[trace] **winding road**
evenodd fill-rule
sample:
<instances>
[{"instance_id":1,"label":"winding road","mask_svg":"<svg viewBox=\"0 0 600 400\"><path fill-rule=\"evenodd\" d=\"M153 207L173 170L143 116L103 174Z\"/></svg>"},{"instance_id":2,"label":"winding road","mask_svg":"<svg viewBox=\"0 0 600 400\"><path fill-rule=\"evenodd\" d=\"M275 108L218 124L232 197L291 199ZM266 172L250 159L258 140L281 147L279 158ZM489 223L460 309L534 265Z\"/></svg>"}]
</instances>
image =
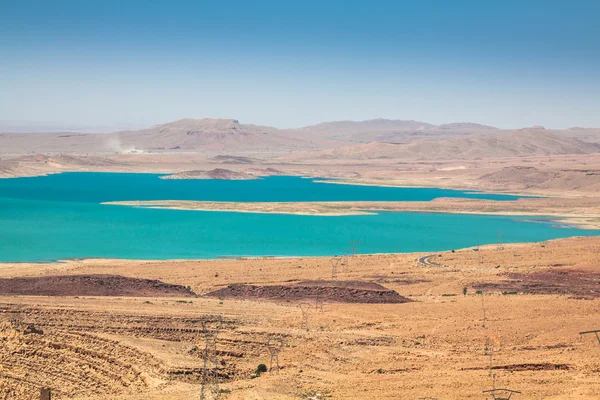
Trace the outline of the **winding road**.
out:
<instances>
[{"instance_id":1,"label":"winding road","mask_svg":"<svg viewBox=\"0 0 600 400\"><path fill-rule=\"evenodd\" d=\"M418 261L420 263L426 266L433 267L442 267L442 265L434 262L430 261L430 258L435 257L438 255L436 254L431 254L419 258Z\"/></svg>"}]
</instances>

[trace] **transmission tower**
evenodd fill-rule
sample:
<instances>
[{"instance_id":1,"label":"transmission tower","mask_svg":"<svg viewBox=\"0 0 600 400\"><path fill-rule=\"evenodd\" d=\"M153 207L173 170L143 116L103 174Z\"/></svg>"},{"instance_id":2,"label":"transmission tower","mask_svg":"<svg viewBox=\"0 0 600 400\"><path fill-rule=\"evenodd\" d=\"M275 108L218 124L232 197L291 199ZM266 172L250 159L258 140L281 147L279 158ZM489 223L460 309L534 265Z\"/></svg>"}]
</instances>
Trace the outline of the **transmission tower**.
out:
<instances>
[{"instance_id":1,"label":"transmission tower","mask_svg":"<svg viewBox=\"0 0 600 400\"><path fill-rule=\"evenodd\" d=\"M337 279L338 269L341 259L341 257L335 256L333 257L332 257L330 261L332 266L332 279Z\"/></svg>"},{"instance_id":2,"label":"transmission tower","mask_svg":"<svg viewBox=\"0 0 600 400\"><path fill-rule=\"evenodd\" d=\"M202 320L202 331L205 347L204 346L203 357L202 382L200 400L216 400L220 399L219 378L219 368L217 348L217 337L222 326L222 316L217 316L215 326L211 329L207 320Z\"/></svg>"},{"instance_id":3,"label":"transmission tower","mask_svg":"<svg viewBox=\"0 0 600 400\"><path fill-rule=\"evenodd\" d=\"M310 312L312 311L312 307L311 304L307 303L300 303L299 306L300 309L302 314L301 327L302 329L309 330L309 322Z\"/></svg>"},{"instance_id":4,"label":"transmission tower","mask_svg":"<svg viewBox=\"0 0 600 400\"><path fill-rule=\"evenodd\" d=\"M486 333L485 337L484 354L489 358L488 375L492 381L492 389L483 391L484 394L490 394L494 400L509 400L513 394L520 394L520 392L503 388L496 388L496 374L494 374L494 351L490 337L487 333L487 317L484 299L484 294L482 291L482 302L483 320L482 327Z\"/></svg>"},{"instance_id":5,"label":"transmission tower","mask_svg":"<svg viewBox=\"0 0 600 400\"><path fill-rule=\"evenodd\" d=\"M593 330L591 331L587 331L579 332L580 338L584 335L589 334L595 334L596 337L599 343L600 343L600 330Z\"/></svg>"},{"instance_id":6,"label":"transmission tower","mask_svg":"<svg viewBox=\"0 0 600 400\"><path fill-rule=\"evenodd\" d=\"M484 293L482 290L481 295L481 306L483 315L482 322L482 327L485 333L484 355L489 357L488 375L492 380L493 388L495 388L495 375L493 372L493 351L490 338L487 332L487 314L486 310Z\"/></svg>"},{"instance_id":7,"label":"transmission tower","mask_svg":"<svg viewBox=\"0 0 600 400\"><path fill-rule=\"evenodd\" d=\"M9 318L9 321L13 329L20 331L24 328L23 317L23 308L24 308L23 304L19 304L15 305L14 310L12 314Z\"/></svg>"},{"instance_id":8,"label":"transmission tower","mask_svg":"<svg viewBox=\"0 0 600 400\"><path fill-rule=\"evenodd\" d=\"M347 255L343 255L345 256L340 257L340 261L339 265L341 270L343 273L347 273L349 268L350 261L348 256Z\"/></svg>"},{"instance_id":9,"label":"transmission tower","mask_svg":"<svg viewBox=\"0 0 600 400\"><path fill-rule=\"evenodd\" d=\"M350 242L349 243L352 249L352 255L353 257L356 256L357 249L361 243L359 240L350 240Z\"/></svg>"},{"instance_id":10,"label":"transmission tower","mask_svg":"<svg viewBox=\"0 0 600 400\"><path fill-rule=\"evenodd\" d=\"M324 302L323 298L319 296L315 298L315 310L319 312L324 312L324 307L323 309Z\"/></svg>"},{"instance_id":11,"label":"transmission tower","mask_svg":"<svg viewBox=\"0 0 600 400\"><path fill-rule=\"evenodd\" d=\"M480 294L481 296L481 306L483 315L482 322L482 328L485 329L486 329L487 317L486 312L485 301L485 297L484 299L485 294L483 290L482 290Z\"/></svg>"},{"instance_id":12,"label":"transmission tower","mask_svg":"<svg viewBox=\"0 0 600 400\"><path fill-rule=\"evenodd\" d=\"M504 230L500 229L498 231L498 250L502 250L504 249L502 243L502 237L503 231Z\"/></svg>"},{"instance_id":13,"label":"transmission tower","mask_svg":"<svg viewBox=\"0 0 600 400\"><path fill-rule=\"evenodd\" d=\"M495 388L495 380L496 376L493 372L493 350L489 336L486 336L485 343L484 351L484 355L489 356L488 376L493 379L492 380L493 386L491 387Z\"/></svg>"},{"instance_id":14,"label":"transmission tower","mask_svg":"<svg viewBox=\"0 0 600 400\"><path fill-rule=\"evenodd\" d=\"M274 370L273 364L275 361L275 367L278 375L280 370L279 360L278 356L285 343L284 342L283 338L270 336L269 335L266 345L270 355L270 359L269 372L272 374Z\"/></svg>"}]
</instances>

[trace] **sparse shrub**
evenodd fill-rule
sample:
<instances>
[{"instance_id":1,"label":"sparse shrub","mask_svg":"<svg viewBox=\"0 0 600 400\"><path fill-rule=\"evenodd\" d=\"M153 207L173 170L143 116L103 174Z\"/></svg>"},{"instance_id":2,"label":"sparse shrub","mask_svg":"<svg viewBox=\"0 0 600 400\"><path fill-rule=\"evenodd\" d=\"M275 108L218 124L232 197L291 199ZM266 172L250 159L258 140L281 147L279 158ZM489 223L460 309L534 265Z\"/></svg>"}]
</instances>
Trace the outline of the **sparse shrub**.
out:
<instances>
[{"instance_id":1,"label":"sparse shrub","mask_svg":"<svg viewBox=\"0 0 600 400\"><path fill-rule=\"evenodd\" d=\"M266 373L267 371L268 370L266 365L261 363L258 366L254 373L253 375L252 373L251 379L253 379L256 377L262 376L261 375L262 373Z\"/></svg>"},{"instance_id":2,"label":"sparse shrub","mask_svg":"<svg viewBox=\"0 0 600 400\"><path fill-rule=\"evenodd\" d=\"M478 290L477 289L476 294L479 295L483 294L483 291L482 290Z\"/></svg>"},{"instance_id":3,"label":"sparse shrub","mask_svg":"<svg viewBox=\"0 0 600 400\"><path fill-rule=\"evenodd\" d=\"M456 296L456 294L452 293L445 293L441 295L444 297L449 297Z\"/></svg>"},{"instance_id":4,"label":"sparse shrub","mask_svg":"<svg viewBox=\"0 0 600 400\"><path fill-rule=\"evenodd\" d=\"M261 373L266 373L268 370L266 365L261 363L262 364L259 364L256 370L256 373L260 374Z\"/></svg>"},{"instance_id":5,"label":"sparse shrub","mask_svg":"<svg viewBox=\"0 0 600 400\"><path fill-rule=\"evenodd\" d=\"M467 287L464 287L463 290L463 295L466 296L468 291Z\"/></svg>"},{"instance_id":6,"label":"sparse shrub","mask_svg":"<svg viewBox=\"0 0 600 400\"><path fill-rule=\"evenodd\" d=\"M221 393L231 393L231 390L230 389L222 388L218 391Z\"/></svg>"}]
</instances>

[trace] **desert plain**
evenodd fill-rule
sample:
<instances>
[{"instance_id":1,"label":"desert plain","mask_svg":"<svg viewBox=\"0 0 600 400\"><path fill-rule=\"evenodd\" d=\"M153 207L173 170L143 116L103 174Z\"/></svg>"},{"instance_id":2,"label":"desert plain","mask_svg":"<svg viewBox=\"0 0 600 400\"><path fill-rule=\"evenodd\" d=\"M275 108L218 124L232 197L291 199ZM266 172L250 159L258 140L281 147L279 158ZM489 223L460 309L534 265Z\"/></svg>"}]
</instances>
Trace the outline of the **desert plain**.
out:
<instances>
[{"instance_id":1,"label":"desert plain","mask_svg":"<svg viewBox=\"0 0 600 400\"><path fill-rule=\"evenodd\" d=\"M531 244L495 245L437 253L423 261L428 254L388 254L351 256L333 280L330 257L231 260L177 261L74 260L55 264L3 264L0 269L3 279L17 277L43 278L98 275L149 279L187 287L196 293L208 293L237 284L279 287L275 299L239 295L203 296L151 293L104 296L85 295L74 283L51 295L14 294L0 298L2 310L2 392L5 398L33 398L38 385L51 387L56 398L166 399L199 398L205 341L201 321L211 330L221 326L216 343L221 375L219 385L223 399L300 399L341 398L416 399L428 396L443 399L481 399L483 390L502 386L520 391L525 399L594 399L600 397L600 345L592 334L580 337L579 332L598 329L600 240L596 238L572 238ZM327 286L350 287L351 297L361 302L361 286L368 288L378 284L412 301L403 303L353 303L329 293ZM268 338L284 340L279 353L280 370L254 377L258 364L270 365ZM298 296L293 287L313 288ZM52 282L46 282L41 291L52 289ZM303 320L301 305L306 308L307 320ZM26 331L29 324L41 333Z\"/></svg>"}]
</instances>

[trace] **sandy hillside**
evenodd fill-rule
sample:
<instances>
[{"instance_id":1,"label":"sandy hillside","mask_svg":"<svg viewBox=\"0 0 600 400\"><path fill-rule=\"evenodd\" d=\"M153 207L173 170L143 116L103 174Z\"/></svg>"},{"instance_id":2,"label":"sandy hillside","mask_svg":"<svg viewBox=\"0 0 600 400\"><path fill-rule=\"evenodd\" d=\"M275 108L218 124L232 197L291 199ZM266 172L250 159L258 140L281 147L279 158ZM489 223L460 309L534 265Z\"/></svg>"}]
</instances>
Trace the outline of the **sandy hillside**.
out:
<instances>
[{"instance_id":1,"label":"sandy hillside","mask_svg":"<svg viewBox=\"0 0 600 400\"><path fill-rule=\"evenodd\" d=\"M525 189L534 188L542 190L546 189L551 190L600 192L600 170L596 169L577 169L541 170L534 167L505 167L500 171L479 177L491 186L504 189L508 188L515 189Z\"/></svg>"},{"instance_id":2,"label":"sandy hillside","mask_svg":"<svg viewBox=\"0 0 600 400\"><path fill-rule=\"evenodd\" d=\"M524 130L517 132L505 134L484 135L462 138L456 138L434 141L423 141L407 144L397 144L374 142L368 144L354 145L314 153L300 154L289 156L291 160L312 159L374 159L385 158L403 160L464 160L498 158L532 156L547 156L571 154L587 154L600 152L600 145L584 142L577 139L564 137L541 130Z\"/></svg>"}]
</instances>

